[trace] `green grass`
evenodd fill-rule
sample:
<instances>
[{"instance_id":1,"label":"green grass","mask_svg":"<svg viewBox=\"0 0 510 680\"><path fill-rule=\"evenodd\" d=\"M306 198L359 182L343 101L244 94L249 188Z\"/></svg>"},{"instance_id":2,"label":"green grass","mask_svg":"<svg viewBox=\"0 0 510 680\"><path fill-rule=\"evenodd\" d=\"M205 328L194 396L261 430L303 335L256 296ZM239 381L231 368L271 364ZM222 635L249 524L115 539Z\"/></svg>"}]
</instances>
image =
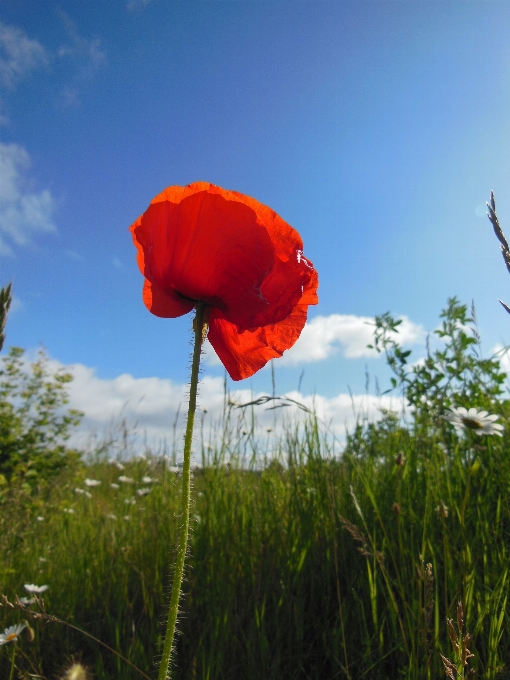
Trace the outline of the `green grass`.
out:
<instances>
[{"instance_id":1,"label":"green grass","mask_svg":"<svg viewBox=\"0 0 510 680\"><path fill-rule=\"evenodd\" d=\"M268 680L274 678L435 678L443 675L439 652L449 656L445 617L454 615L458 599L464 602L467 627L473 637L474 664L484 678L505 677L505 660L509 659L508 610L510 526L508 440L494 442L487 437L465 441L436 433L404 430L390 417L376 427L364 426L351 436L343 459L332 456L316 422L311 418L302 426L289 424L277 452L279 458L259 470L223 464L217 450L194 475L191 544L175 660L175 678ZM47 611L69 621L119 651L150 676L160 647L176 536L180 478L155 459L131 462L122 473L104 461L69 470L40 492L13 491L4 498L0 523L0 589L11 599L23 593L24 582L51 585L44 597ZM51 679L72 657L89 664L98 678L141 678L123 662L92 641L61 624L34 622L35 641L22 634L19 647L33 663L18 655L19 666ZM90 489L92 499L73 493L86 477L101 480L101 485ZM20 612L2 609L0 625L8 626L24 618ZM149 495L138 497L133 489L149 486L141 480L146 474L158 479ZM0 648L0 677L8 677L9 648ZM136 480L115 490L109 486L121 473Z\"/></svg>"},{"instance_id":2,"label":"green grass","mask_svg":"<svg viewBox=\"0 0 510 680\"><path fill-rule=\"evenodd\" d=\"M395 341L396 321L387 314L376 318L375 347L384 351L408 405L406 419L385 412L375 425L362 418L348 438L341 456L328 431L311 413L285 421L280 438L273 433L257 434L255 408L235 409L226 396L224 413L208 446L197 427L203 464L194 472L191 534L175 657L174 680L333 680L337 678L380 680L430 680L444 676L440 654L456 660L447 635L446 617L454 619L461 600L478 677L490 680L510 678L509 594L510 512L510 404L503 392L504 375L497 357L483 359L472 312L451 298L437 334L444 344L410 369L407 354ZM159 458L150 455L145 459L132 459L121 473L135 481L119 484L119 471L100 456L86 464L73 462L56 476L30 475L31 461L5 484L0 495L0 591L11 601L24 594L23 583L49 584L44 600L47 611L76 626L116 650L152 678L161 648L179 521L181 478ZM98 680L128 680L143 677L101 644L65 625L30 619L34 639L24 630L15 651L19 677L55 678L74 659L89 665ZM498 414L506 428L503 437L458 436L442 416L449 405L477 407ZM12 644L0 647L0 678L10 677ZM0 607L0 627L23 621L23 611ZM148 485L143 476L158 479L147 496L135 493ZM86 477L102 481L80 496ZM268 399L273 406L291 402Z\"/></svg>"}]
</instances>

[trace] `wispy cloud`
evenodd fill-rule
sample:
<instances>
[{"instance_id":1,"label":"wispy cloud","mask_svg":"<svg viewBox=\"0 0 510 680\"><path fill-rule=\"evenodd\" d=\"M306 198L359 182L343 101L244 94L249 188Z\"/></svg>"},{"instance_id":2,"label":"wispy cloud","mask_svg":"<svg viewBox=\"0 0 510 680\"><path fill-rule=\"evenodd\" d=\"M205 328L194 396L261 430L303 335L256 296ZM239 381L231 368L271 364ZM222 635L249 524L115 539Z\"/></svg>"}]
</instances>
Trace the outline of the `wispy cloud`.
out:
<instances>
[{"instance_id":1,"label":"wispy cloud","mask_svg":"<svg viewBox=\"0 0 510 680\"><path fill-rule=\"evenodd\" d=\"M22 29L0 23L0 80L3 86L11 89L32 71L47 65L49 60L46 50L37 40L29 38Z\"/></svg>"},{"instance_id":2,"label":"wispy cloud","mask_svg":"<svg viewBox=\"0 0 510 680\"><path fill-rule=\"evenodd\" d=\"M126 7L129 12L133 12L139 10L143 10L152 1L150 0L129 0Z\"/></svg>"},{"instance_id":3,"label":"wispy cloud","mask_svg":"<svg viewBox=\"0 0 510 680\"><path fill-rule=\"evenodd\" d=\"M29 76L32 72L43 67L60 65L62 72L59 76L60 89L57 99L57 105L65 108L81 106L80 94L85 84L90 81L98 70L106 64L107 59L99 37L84 37L78 31L76 25L64 11L58 10L58 15L63 25L67 38L56 52L47 50L38 40L29 37L24 30L14 26L6 25L0 22L0 89L6 93L15 89L18 83ZM2 112L5 107L4 99L0 97L0 124L7 124L10 120Z\"/></svg>"},{"instance_id":4,"label":"wispy cloud","mask_svg":"<svg viewBox=\"0 0 510 680\"><path fill-rule=\"evenodd\" d=\"M86 38L80 35L77 30L76 25L66 13L60 10L59 15L69 39L68 43L61 46L57 53L60 58L71 58L78 61L81 66L82 73L88 75L93 71L106 63L106 54L101 48L101 40L98 38Z\"/></svg>"},{"instance_id":5,"label":"wispy cloud","mask_svg":"<svg viewBox=\"0 0 510 680\"><path fill-rule=\"evenodd\" d=\"M37 193L31 190L27 174L31 164L30 157L24 148L15 144L8 145L0 143L0 255L14 255L12 246L23 246L31 243L34 234L42 232L56 232L56 228L53 222L53 215L55 208L55 201L49 190L43 190Z\"/></svg>"},{"instance_id":6,"label":"wispy cloud","mask_svg":"<svg viewBox=\"0 0 510 680\"><path fill-rule=\"evenodd\" d=\"M65 252L66 256L73 260L81 262L85 262L85 260L84 256L72 250L66 250Z\"/></svg>"},{"instance_id":7,"label":"wispy cloud","mask_svg":"<svg viewBox=\"0 0 510 680\"><path fill-rule=\"evenodd\" d=\"M65 107L73 107L80 106L80 90L84 83L92 78L97 70L105 65L107 61L106 54L101 45L101 41L99 37L88 38L79 34L75 22L63 11L59 9L58 13L68 38L65 44L61 45L57 52L57 57L64 62L71 63L74 70L71 82L63 87L60 94L59 104Z\"/></svg>"},{"instance_id":8,"label":"wispy cloud","mask_svg":"<svg viewBox=\"0 0 510 680\"><path fill-rule=\"evenodd\" d=\"M291 366L317 362L327 359L336 354L340 353L347 358L373 357L378 356L375 350L369 349L367 345L373 343L374 319L370 317L351 315L332 314L328 316L317 316L306 324L296 344L278 360L278 366ZM405 316L400 316L402 322L399 326L399 333L395 336L399 343L405 345L420 343L424 341L425 333L423 327L412 322ZM212 348L207 341L205 347L205 361L210 365L219 365L220 361Z\"/></svg>"}]
</instances>

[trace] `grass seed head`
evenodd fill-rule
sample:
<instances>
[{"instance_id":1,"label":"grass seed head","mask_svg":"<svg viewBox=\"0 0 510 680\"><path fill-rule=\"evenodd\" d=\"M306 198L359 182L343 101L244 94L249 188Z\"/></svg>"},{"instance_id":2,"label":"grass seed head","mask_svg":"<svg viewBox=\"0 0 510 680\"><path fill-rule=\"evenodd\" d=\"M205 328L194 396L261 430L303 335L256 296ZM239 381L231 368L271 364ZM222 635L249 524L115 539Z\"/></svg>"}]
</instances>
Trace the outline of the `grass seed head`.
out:
<instances>
[{"instance_id":1,"label":"grass seed head","mask_svg":"<svg viewBox=\"0 0 510 680\"><path fill-rule=\"evenodd\" d=\"M86 667L79 663L73 663L64 673L61 680L91 680L91 676L89 672Z\"/></svg>"}]
</instances>

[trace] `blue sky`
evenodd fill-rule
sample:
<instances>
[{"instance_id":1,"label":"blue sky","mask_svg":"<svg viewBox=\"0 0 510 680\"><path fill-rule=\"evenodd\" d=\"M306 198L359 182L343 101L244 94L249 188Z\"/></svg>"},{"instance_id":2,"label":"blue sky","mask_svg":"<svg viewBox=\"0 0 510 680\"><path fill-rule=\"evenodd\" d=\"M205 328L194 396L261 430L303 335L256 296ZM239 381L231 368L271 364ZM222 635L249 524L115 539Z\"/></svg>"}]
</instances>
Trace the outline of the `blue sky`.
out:
<instances>
[{"instance_id":1,"label":"blue sky","mask_svg":"<svg viewBox=\"0 0 510 680\"><path fill-rule=\"evenodd\" d=\"M302 369L301 396L320 395L330 406L351 388L356 395L364 392L365 366L384 383L386 374L382 361L366 355L366 320L385 311L408 318L406 336L419 357L423 352L424 330L433 330L449 295L475 303L486 350L510 337L510 320L496 300L510 298L510 282L483 206L494 188L501 224L510 233L510 6L507 2L296 0L68 0L61 3L5 0L0 9L0 283L13 279L16 304L9 320L7 343L33 350L42 342L56 363L79 366L74 404L106 414L153 395L163 414L166 389L178 395L188 377L190 317L166 321L151 316L141 304L141 279L127 228L165 186L203 180L245 193L272 207L302 234L306 254L320 274L319 307L309 309L311 325L295 353L275 364L279 392L296 389ZM270 372L266 369L234 389L270 390ZM221 385L223 372L210 356L204 368L213 392ZM132 416L151 418L132 405Z\"/></svg>"}]
</instances>

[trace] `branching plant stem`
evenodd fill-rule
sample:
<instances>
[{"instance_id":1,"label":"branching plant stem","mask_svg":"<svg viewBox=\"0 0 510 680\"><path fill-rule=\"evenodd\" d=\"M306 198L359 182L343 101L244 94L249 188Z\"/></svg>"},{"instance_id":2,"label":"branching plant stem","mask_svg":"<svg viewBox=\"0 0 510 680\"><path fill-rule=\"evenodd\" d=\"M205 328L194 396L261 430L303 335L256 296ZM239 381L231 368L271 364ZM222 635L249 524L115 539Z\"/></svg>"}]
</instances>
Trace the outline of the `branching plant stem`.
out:
<instances>
[{"instance_id":1,"label":"branching plant stem","mask_svg":"<svg viewBox=\"0 0 510 680\"><path fill-rule=\"evenodd\" d=\"M196 306L196 313L194 323L194 346L191 375L189 403L184 445L184 455L182 475L183 486L181 508L181 528L171 596L166 634L159 672L157 680L167 680L170 676L169 669L178 612L188 539L190 506L190 471L191 449L195 415L200 359L205 321L206 303L198 302Z\"/></svg>"}]
</instances>

